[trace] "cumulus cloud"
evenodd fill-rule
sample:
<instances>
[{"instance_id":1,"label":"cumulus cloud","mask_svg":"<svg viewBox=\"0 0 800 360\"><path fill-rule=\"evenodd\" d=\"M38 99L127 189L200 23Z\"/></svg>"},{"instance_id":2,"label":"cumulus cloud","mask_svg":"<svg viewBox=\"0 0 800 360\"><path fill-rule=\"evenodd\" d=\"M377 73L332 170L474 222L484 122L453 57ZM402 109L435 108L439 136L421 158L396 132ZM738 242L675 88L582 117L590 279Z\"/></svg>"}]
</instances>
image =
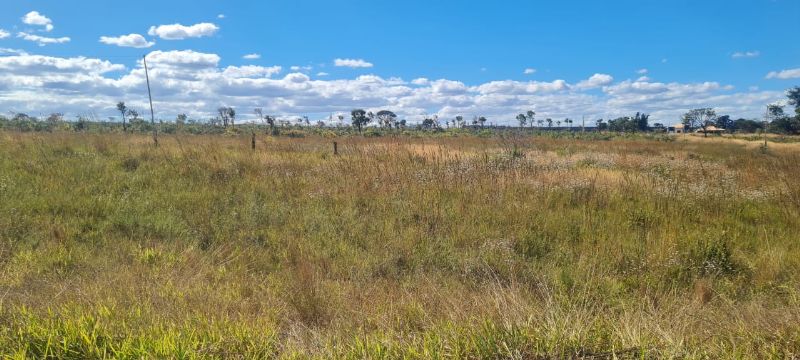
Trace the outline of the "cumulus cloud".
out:
<instances>
[{"instance_id":1,"label":"cumulus cloud","mask_svg":"<svg viewBox=\"0 0 800 360\"><path fill-rule=\"evenodd\" d=\"M176 24L153 26L149 29L148 34L152 36L157 36L166 40L180 40L188 38L195 38L212 36L219 30L218 26L212 23L200 23L189 26L185 26L181 24L177 23Z\"/></svg>"},{"instance_id":2,"label":"cumulus cloud","mask_svg":"<svg viewBox=\"0 0 800 360\"><path fill-rule=\"evenodd\" d=\"M732 58L736 59L741 58L754 58L760 56L760 52L758 51L746 51L742 52L736 52L732 54Z\"/></svg>"},{"instance_id":3,"label":"cumulus cloud","mask_svg":"<svg viewBox=\"0 0 800 360\"><path fill-rule=\"evenodd\" d=\"M800 68L794 68L796 69L791 69L779 71L773 71L768 73L766 77L768 79L789 79L800 78Z\"/></svg>"},{"instance_id":4,"label":"cumulus cloud","mask_svg":"<svg viewBox=\"0 0 800 360\"><path fill-rule=\"evenodd\" d=\"M247 54L243 56L243 59L250 60L256 60L261 58L261 55L256 53L251 53L253 54Z\"/></svg>"},{"instance_id":5,"label":"cumulus cloud","mask_svg":"<svg viewBox=\"0 0 800 360\"><path fill-rule=\"evenodd\" d=\"M157 116L167 119L182 111L200 120L212 115L216 108L222 105L245 109L261 106L267 114L287 116L308 115L327 116L331 113L348 113L353 107L374 110L389 109L411 122L421 121L426 115L437 114L442 117L482 115L499 124L513 124L515 115L522 109L535 109L540 118L579 118L584 114L593 119L629 115L638 111L652 113L651 121L677 123L681 113L693 107L715 107L718 112L735 116L757 116L764 105L785 97L781 91L751 91L736 92L729 86L713 82L683 83L662 83L643 78L616 82L609 75L597 74L572 84L560 79L549 81L524 81L502 80L471 84L451 79L434 79L418 78L409 82L399 78L364 75L349 79L312 79L306 74L293 72L280 76L283 69L278 66L222 66L219 55L188 50L151 52L147 58ZM143 64L139 60L130 68L104 60L79 57L67 58L20 54L0 58L0 109L11 109L33 113L63 112L69 114L83 114L91 111L103 116L115 116L115 102L124 101L134 108L144 109L148 106ZM603 91L592 91L599 86Z\"/></svg>"},{"instance_id":6,"label":"cumulus cloud","mask_svg":"<svg viewBox=\"0 0 800 360\"><path fill-rule=\"evenodd\" d=\"M421 86L426 85L429 83L429 79L425 78L417 78L411 81L411 83L415 85L419 85Z\"/></svg>"},{"instance_id":7,"label":"cumulus cloud","mask_svg":"<svg viewBox=\"0 0 800 360\"><path fill-rule=\"evenodd\" d=\"M23 54L12 56L0 57L0 69L7 70L14 73L14 75L29 74L33 75L40 74L79 72L93 74L102 74L114 71L124 70L126 66L118 64L114 64L109 61L82 57L64 58L39 55L32 55Z\"/></svg>"},{"instance_id":8,"label":"cumulus cloud","mask_svg":"<svg viewBox=\"0 0 800 360\"><path fill-rule=\"evenodd\" d=\"M115 45L121 47L144 48L148 48L154 45L156 43L151 41L147 41L142 35L138 34L131 34L115 37L101 36L99 41L104 44Z\"/></svg>"},{"instance_id":9,"label":"cumulus cloud","mask_svg":"<svg viewBox=\"0 0 800 360\"><path fill-rule=\"evenodd\" d=\"M28 25L44 26L46 31L52 31L54 27L51 19L41 14L37 11L31 11L22 17L22 22Z\"/></svg>"},{"instance_id":10,"label":"cumulus cloud","mask_svg":"<svg viewBox=\"0 0 800 360\"><path fill-rule=\"evenodd\" d=\"M5 29L0 29L0 39L6 38L10 36L10 33L4 30Z\"/></svg>"},{"instance_id":11,"label":"cumulus cloud","mask_svg":"<svg viewBox=\"0 0 800 360\"><path fill-rule=\"evenodd\" d=\"M532 68L527 68L522 72L526 75L530 75L533 74L537 72L537 70Z\"/></svg>"},{"instance_id":12,"label":"cumulus cloud","mask_svg":"<svg viewBox=\"0 0 800 360\"><path fill-rule=\"evenodd\" d=\"M589 79L579 82L576 86L576 88L581 89L589 89L596 88L608 85L613 82L613 76L606 74L600 74L598 73L593 75Z\"/></svg>"},{"instance_id":13,"label":"cumulus cloud","mask_svg":"<svg viewBox=\"0 0 800 360\"><path fill-rule=\"evenodd\" d=\"M373 64L362 59L344 59L338 58L334 60L334 66L338 67L361 68L369 68L373 67Z\"/></svg>"},{"instance_id":14,"label":"cumulus cloud","mask_svg":"<svg viewBox=\"0 0 800 360\"><path fill-rule=\"evenodd\" d=\"M179 66L193 68L197 68L216 67L221 59L218 54L203 53L190 50L185 50L163 51L158 50L152 52L147 55L148 60L154 64L159 64L171 66Z\"/></svg>"},{"instance_id":15,"label":"cumulus cloud","mask_svg":"<svg viewBox=\"0 0 800 360\"><path fill-rule=\"evenodd\" d=\"M45 46L49 44L59 44L66 43L72 40L68 37L58 37L60 38L47 37L31 34L24 32L19 32L16 37L29 41L36 42L40 46Z\"/></svg>"},{"instance_id":16,"label":"cumulus cloud","mask_svg":"<svg viewBox=\"0 0 800 360\"><path fill-rule=\"evenodd\" d=\"M246 65L241 67L231 66L227 67L222 73L223 76L233 78L253 78L270 77L281 72L283 67L279 66L264 67L260 66Z\"/></svg>"}]
</instances>

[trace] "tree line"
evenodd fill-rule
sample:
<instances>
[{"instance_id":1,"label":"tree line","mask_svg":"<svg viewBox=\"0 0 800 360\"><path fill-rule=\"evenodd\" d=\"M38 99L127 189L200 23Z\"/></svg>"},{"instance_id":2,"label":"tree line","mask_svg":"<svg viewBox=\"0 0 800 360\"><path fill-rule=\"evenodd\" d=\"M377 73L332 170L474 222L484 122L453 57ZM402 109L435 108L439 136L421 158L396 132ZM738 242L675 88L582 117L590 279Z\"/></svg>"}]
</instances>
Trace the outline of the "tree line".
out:
<instances>
[{"instance_id":1,"label":"tree line","mask_svg":"<svg viewBox=\"0 0 800 360\"><path fill-rule=\"evenodd\" d=\"M786 90L787 105L772 104L767 107L764 120L748 119L743 118L735 119L728 115L718 115L714 108L698 108L687 111L679 120L686 131L698 131L707 134L712 127L729 132L752 133L765 130L774 133L792 135L800 134L800 86ZM0 127L34 131L58 128L69 128L79 131L90 127L90 123L107 126L117 122L110 118L108 122L101 121L92 115L79 117L67 126L62 113L53 113L42 119L22 113L16 113L10 118L0 115ZM600 131L627 132L666 132L668 127L661 123L649 123L650 114L638 112L632 116L626 116L608 120L600 119L593 121L594 129ZM371 124L375 124L382 129L407 129L411 125L391 110L382 110L375 112L354 108L350 113L349 125L360 133ZM424 117L414 128L424 130L440 130L452 128L484 128L489 121L486 116L476 115L470 121L461 115L443 120L437 115ZM277 127L306 126L324 127L334 125L321 120L312 124L307 116L297 117L292 120L280 119L276 116L264 114L262 108L255 108L253 111L260 125L275 133ZM517 114L516 119L520 128L557 129L572 128L574 123L573 119L554 120L550 118L536 118L536 112L531 110ZM154 121L148 122L141 118L139 112L120 101L115 105L122 119L122 131L152 131L156 125ZM235 129L238 112L233 107L222 106L217 109L216 116L210 118L205 124L212 127L229 128ZM200 122L189 118L184 112L176 116L173 128L180 130L184 125L202 126ZM339 114L334 118L332 114L328 122L335 122L336 126L345 124L344 115ZM794 106L794 114L787 113L786 106Z\"/></svg>"}]
</instances>

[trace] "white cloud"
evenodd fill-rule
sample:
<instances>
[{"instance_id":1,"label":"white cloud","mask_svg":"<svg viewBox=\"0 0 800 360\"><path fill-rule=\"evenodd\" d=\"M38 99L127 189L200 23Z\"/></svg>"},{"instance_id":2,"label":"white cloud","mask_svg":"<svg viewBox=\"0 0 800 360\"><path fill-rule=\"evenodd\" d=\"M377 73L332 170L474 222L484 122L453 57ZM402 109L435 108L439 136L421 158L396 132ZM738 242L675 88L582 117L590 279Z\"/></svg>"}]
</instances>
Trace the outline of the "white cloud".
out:
<instances>
[{"instance_id":1,"label":"white cloud","mask_svg":"<svg viewBox=\"0 0 800 360\"><path fill-rule=\"evenodd\" d=\"M0 69L8 71L10 76L25 76L29 75L38 76L57 74L64 74L77 73L87 75L101 75L109 72L125 70L125 65L115 64L105 60L93 59L82 57L65 58L37 55L30 55L22 53L11 56L0 57Z\"/></svg>"},{"instance_id":2,"label":"white cloud","mask_svg":"<svg viewBox=\"0 0 800 360\"><path fill-rule=\"evenodd\" d=\"M596 88L608 85L613 82L613 76L606 74L600 74L598 73L593 75L589 79L579 82L576 86L576 88L581 89L589 89Z\"/></svg>"},{"instance_id":3,"label":"white cloud","mask_svg":"<svg viewBox=\"0 0 800 360\"><path fill-rule=\"evenodd\" d=\"M166 40L180 40L188 38L195 38L211 36L215 34L219 30L218 26L212 23L201 23L189 26L185 26L181 24L177 24L153 26L149 29L148 34L152 36L157 36Z\"/></svg>"},{"instance_id":4,"label":"white cloud","mask_svg":"<svg viewBox=\"0 0 800 360\"><path fill-rule=\"evenodd\" d=\"M233 78L253 78L270 77L283 71L281 66L264 67L260 66L247 65L239 67L233 66L226 67L222 73L223 76Z\"/></svg>"},{"instance_id":5,"label":"white cloud","mask_svg":"<svg viewBox=\"0 0 800 360\"><path fill-rule=\"evenodd\" d=\"M421 86L426 85L430 82L429 79L425 78L417 78L411 81L411 83L415 85L419 85Z\"/></svg>"},{"instance_id":6,"label":"white cloud","mask_svg":"<svg viewBox=\"0 0 800 360\"><path fill-rule=\"evenodd\" d=\"M319 72L315 75L319 77L324 77L329 75L329 73L325 72Z\"/></svg>"},{"instance_id":7,"label":"white cloud","mask_svg":"<svg viewBox=\"0 0 800 360\"><path fill-rule=\"evenodd\" d=\"M243 59L250 60L256 60L261 58L261 55L256 53L251 53L253 54L248 54L243 56Z\"/></svg>"},{"instance_id":8,"label":"white cloud","mask_svg":"<svg viewBox=\"0 0 800 360\"><path fill-rule=\"evenodd\" d=\"M0 39L6 38L10 36L10 33L4 30L5 29L0 29Z\"/></svg>"},{"instance_id":9,"label":"white cloud","mask_svg":"<svg viewBox=\"0 0 800 360\"><path fill-rule=\"evenodd\" d=\"M773 71L767 74L766 79L789 79L800 78L800 68L794 68L796 69L791 69L779 71Z\"/></svg>"},{"instance_id":10,"label":"white cloud","mask_svg":"<svg viewBox=\"0 0 800 360\"><path fill-rule=\"evenodd\" d=\"M22 17L22 22L28 25L44 26L46 31L52 31L53 29L52 20L36 11L31 11Z\"/></svg>"},{"instance_id":11,"label":"white cloud","mask_svg":"<svg viewBox=\"0 0 800 360\"><path fill-rule=\"evenodd\" d=\"M217 17L219 19L224 19L226 17L225 14L218 14Z\"/></svg>"},{"instance_id":12,"label":"white cloud","mask_svg":"<svg viewBox=\"0 0 800 360\"><path fill-rule=\"evenodd\" d=\"M57 38L45 37L24 32L19 32L16 37L29 41L36 42L40 46L44 46L50 44L57 44L66 43L72 40L68 37L63 37Z\"/></svg>"},{"instance_id":13,"label":"white cloud","mask_svg":"<svg viewBox=\"0 0 800 360\"><path fill-rule=\"evenodd\" d=\"M616 82L608 75L599 74L571 84L563 80L543 81L521 81L503 80L472 84L450 79L415 79L409 82L399 78L385 78L375 75L364 75L349 79L322 79L295 72L279 76L282 70L280 66L221 66L220 55L185 50L151 52L147 58L157 116L168 120L181 111L201 120L211 116L220 104L245 109L261 106L266 113L285 116L346 113L353 108L364 108L373 111L389 109L411 122L418 122L427 114L437 114L442 117L483 115L498 124L515 124L514 116L522 109L534 109L541 118L578 118L585 113L589 119L630 115L638 111L651 113L651 121L674 124L687 109L697 107L714 107L720 113L738 117L758 116L764 105L784 98L783 92L753 90L738 92L723 84L712 82L684 83L661 83L643 79ZM0 58L0 108L35 113L63 112L69 114L97 113L101 117L115 115L115 102L123 101L140 110L147 107L147 93L141 60L130 68L104 60L79 57L67 58L20 54ZM602 91L593 91L593 87L602 87Z\"/></svg>"},{"instance_id":14,"label":"white cloud","mask_svg":"<svg viewBox=\"0 0 800 360\"><path fill-rule=\"evenodd\" d=\"M338 58L334 60L334 66L339 67L362 68L369 68L373 67L373 64L366 61L362 59L342 59Z\"/></svg>"},{"instance_id":15,"label":"white cloud","mask_svg":"<svg viewBox=\"0 0 800 360\"><path fill-rule=\"evenodd\" d=\"M736 52L732 54L732 58L736 59L739 58L754 58L760 56L760 52L758 51L746 51L742 52Z\"/></svg>"},{"instance_id":16,"label":"white cloud","mask_svg":"<svg viewBox=\"0 0 800 360\"><path fill-rule=\"evenodd\" d=\"M101 36L99 41L104 44L115 45L121 47L144 48L148 48L154 45L156 43L151 41L147 41L142 35L138 34L131 34L127 35L123 35L116 37Z\"/></svg>"},{"instance_id":17,"label":"white cloud","mask_svg":"<svg viewBox=\"0 0 800 360\"><path fill-rule=\"evenodd\" d=\"M0 54L5 55L27 55L27 52L23 50L19 49L5 48L0 48Z\"/></svg>"},{"instance_id":18,"label":"white cloud","mask_svg":"<svg viewBox=\"0 0 800 360\"><path fill-rule=\"evenodd\" d=\"M644 68L637 70L637 74L644 75L648 74L649 72L649 70L645 68Z\"/></svg>"},{"instance_id":19,"label":"white cloud","mask_svg":"<svg viewBox=\"0 0 800 360\"><path fill-rule=\"evenodd\" d=\"M526 75L528 75L533 74L537 72L537 70L532 68L527 68L522 72Z\"/></svg>"},{"instance_id":20,"label":"white cloud","mask_svg":"<svg viewBox=\"0 0 800 360\"><path fill-rule=\"evenodd\" d=\"M159 51L150 52L147 56L148 62L155 64L161 64L173 66L178 66L198 68L211 67L216 67L220 61L220 57L216 54L202 53L189 50Z\"/></svg>"}]
</instances>

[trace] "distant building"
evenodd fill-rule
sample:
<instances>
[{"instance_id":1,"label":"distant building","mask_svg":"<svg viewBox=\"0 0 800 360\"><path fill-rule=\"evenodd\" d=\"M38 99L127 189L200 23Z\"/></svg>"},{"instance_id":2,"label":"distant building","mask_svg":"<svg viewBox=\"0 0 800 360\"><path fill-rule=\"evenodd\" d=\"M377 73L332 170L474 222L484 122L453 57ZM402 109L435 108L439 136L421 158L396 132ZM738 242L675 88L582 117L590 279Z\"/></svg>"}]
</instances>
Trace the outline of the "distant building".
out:
<instances>
[{"instance_id":1,"label":"distant building","mask_svg":"<svg viewBox=\"0 0 800 360\"><path fill-rule=\"evenodd\" d=\"M685 132L685 128L686 128L684 124L679 123L668 127L667 130L668 133L671 133L680 134Z\"/></svg>"},{"instance_id":2,"label":"distant building","mask_svg":"<svg viewBox=\"0 0 800 360\"><path fill-rule=\"evenodd\" d=\"M705 128L706 129L700 128L695 131L697 133L720 134L725 133L725 129L719 128L715 127L717 126L710 125Z\"/></svg>"},{"instance_id":3,"label":"distant building","mask_svg":"<svg viewBox=\"0 0 800 360\"><path fill-rule=\"evenodd\" d=\"M694 131L696 133L721 134L726 130L712 125L708 125L705 130L703 128L699 128ZM669 134L670 133L680 134L684 133L692 131L686 128L685 124L675 124L667 128Z\"/></svg>"}]
</instances>

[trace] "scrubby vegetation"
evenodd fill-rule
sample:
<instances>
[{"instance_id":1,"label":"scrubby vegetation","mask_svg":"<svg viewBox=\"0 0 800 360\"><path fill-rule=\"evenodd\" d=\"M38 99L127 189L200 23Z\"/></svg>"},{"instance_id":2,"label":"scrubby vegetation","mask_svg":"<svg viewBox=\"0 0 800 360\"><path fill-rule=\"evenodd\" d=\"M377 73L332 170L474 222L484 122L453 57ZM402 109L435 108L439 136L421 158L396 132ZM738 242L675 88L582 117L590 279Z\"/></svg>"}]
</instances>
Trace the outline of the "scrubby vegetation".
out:
<instances>
[{"instance_id":1,"label":"scrubby vegetation","mask_svg":"<svg viewBox=\"0 0 800 360\"><path fill-rule=\"evenodd\" d=\"M573 357L790 358L800 356L800 150L796 144L771 144L767 152L742 140L556 133L499 135L477 131L412 136L376 132L382 136L346 136L295 129L292 137L258 134L256 151L250 149L250 135L162 135L156 148L146 134L0 131L0 353L11 358L230 358L234 357L395 358L532 358ZM332 141L338 141L339 156L332 155Z\"/></svg>"}]
</instances>

